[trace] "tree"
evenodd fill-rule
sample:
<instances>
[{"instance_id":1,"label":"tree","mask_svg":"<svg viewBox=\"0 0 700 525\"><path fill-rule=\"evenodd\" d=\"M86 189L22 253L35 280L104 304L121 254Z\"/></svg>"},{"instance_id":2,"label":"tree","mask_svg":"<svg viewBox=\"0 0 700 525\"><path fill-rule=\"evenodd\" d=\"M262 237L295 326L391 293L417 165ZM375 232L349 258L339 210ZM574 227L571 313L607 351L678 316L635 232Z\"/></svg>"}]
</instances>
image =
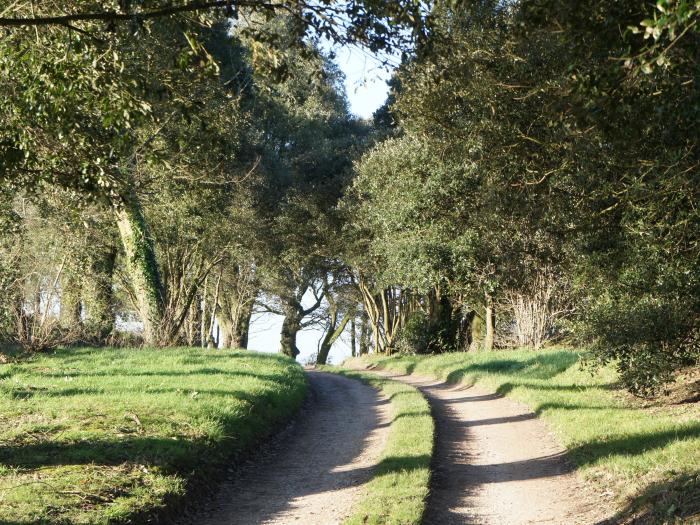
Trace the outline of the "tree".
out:
<instances>
[{"instance_id":1,"label":"tree","mask_svg":"<svg viewBox=\"0 0 700 525\"><path fill-rule=\"evenodd\" d=\"M575 308L576 332L582 342L593 345L600 362L616 361L627 386L639 393L651 391L680 367L697 361L697 250L695 206L697 162L694 133L698 122L697 89L697 48L694 12L689 9L665 48L650 47L635 29L621 35L619 27L650 27L646 34L663 39L657 26L681 20L677 12L650 17L645 7L633 2L589 2L576 4L535 0L507 6L494 2L437 8L433 13L430 44L419 47L415 58L402 65L390 113L399 124L398 135L375 148L359 165L358 195L369 225L370 251L382 261L373 275L387 277L392 284L424 291L444 278L452 300L480 312L487 325L486 348L499 332L488 325L505 298L537 299L531 291L555 267L557 279L573 286L563 286L565 311ZM381 172L389 184L372 186L371 173ZM653 68L645 67L650 56L664 57Z\"/></svg>"},{"instance_id":2,"label":"tree","mask_svg":"<svg viewBox=\"0 0 700 525\"><path fill-rule=\"evenodd\" d=\"M148 0L133 4L129 0L120 2L117 10L110 1L90 2L83 0L56 5L35 5L14 4L0 16L0 27L17 28L52 26L78 31L88 31L82 24L88 23L104 23L108 31L118 24L143 24L150 21L169 17L188 16L199 21L206 21L224 16L233 18L262 16L269 19L278 15L294 17L300 24L302 35L323 37L338 43L362 43L373 51L402 47L425 34L426 4L416 0L403 0L389 3L378 0L334 1L320 3L303 0L290 0L274 3L257 0L184 0L177 2L167 2L163 0ZM257 34L258 38L265 41L263 34Z\"/></svg>"},{"instance_id":3,"label":"tree","mask_svg":"<svg viewBox=\"0 0 700 525\"><path fill-rule=\"evenodd\" d=\"M241 127L236 121L243 92L222 87L217 77L223 62L242 62L231 45L227 56L219 44L217 60L203 42L224 38L222 28L213 25L219 13L210 9L229 5L221 2L169 4L147 2L133 8L125 2L117 13L99 5L72 2L58 15L49 11L58 7L11 5L13 17L0 19L0 26L12 26L0 47L1 86L9 94L0 129L0 177L20 189L41 192L44 184L59 186L113 208L125 255L130 288L144 325L145 340L152 344L168 342L181 327L190 298L177 313L166 311L172 306L142 199L159 171L172 169L173 157L184 166L182 147L198 127L212 140L206 119L213 114L220 120L228 118L229 128ZM288 13L287 36L281 40L292 44L289 52L311 57L303 37L312 31L340 42L363 42L375 48L404 44L413 37L387 29L389 21L419 26L422 20L416 5L400 9L376 1L355 5L340 22L325 15L342 11L350 6L295 3L271 5L252 2L237 6L246 22L237 24L239 36L251 44L253 62L271 64L285 54L276 39L266 32L272 14ZM220 171L225 151L238 152L240 135L235 131L228 137L221 135L212 143L224 146L208 157L191 155ZM272 65L269 77L278 81L288 75L282 68ZM195 18L179 15L196 12Z\"/></svg>"}]
</instances>

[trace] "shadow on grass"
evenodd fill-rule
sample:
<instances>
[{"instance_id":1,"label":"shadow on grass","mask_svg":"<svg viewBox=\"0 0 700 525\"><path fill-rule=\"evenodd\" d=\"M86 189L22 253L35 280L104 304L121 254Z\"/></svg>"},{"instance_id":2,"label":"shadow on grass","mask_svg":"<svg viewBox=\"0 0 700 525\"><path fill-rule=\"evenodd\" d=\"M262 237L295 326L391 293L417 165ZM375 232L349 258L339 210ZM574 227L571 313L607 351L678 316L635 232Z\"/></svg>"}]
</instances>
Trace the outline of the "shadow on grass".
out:
<instances>
[{"instance_id":1,"label":"shadow on grass","mask_svg":"<svg viewBox=\"0 0 700 525\"><path fill-rule=\"evenodd\" d=\"M170 473L193 468L201 464L202 460L211 449L213 445L202 440L173 439L153 437L134 437L120 439L81 441L70 443L52 442L14 445L0 445L0 463L7 467L23 469L37 469L49 466L89 464L117 465L127 462L135 462L158 467Z\"/></svg>"},{"instance_id":2,"label":"shadow on grass","mask_svg":"<svg viewBox=\"0 0 700 525\"><path fill-rule=\"evenodd\" d=\"M396 392L388 396L389 401L393 401L399 397L404 396L408 396L410 397L415 395L416 394L412 391L407 390L403 391Z\"/></svg>"},{"instance_id":3,"label":"shadow on grass","mask_svg":"<svg viewBox=\"0 0 700 525\"><path fill-rule=\"evenodd\" d=\"M155 394L177 392L185 394L189 394L195 391L201 394L205 393L223 396L232 395L245 399L244 393L239 391L197 389L193 387L184 387L180 389L159 389L148 387L153 383L144 381L140 383L126 385L122 387L92 387L66 388L56 387L52 389L45 387L20 386L0 387L0 394L4 394L14 399L23 400L35 397L69 397L87 395L93 395L128 394L136 392L151 393ZM261 374L239 371L230 371L214 368L203 368L190 371L180 372L173 371L151 372L126 372L121 370L110 372L92 372L44 373L28 374L38 377L53 377L57 378L72 377L96 378L101 377L108 377L112 379L120 377L131 378L145 378L194 377L198 375L221 375L231 379L247 377L257 380L279 384L284 384L290 381L290 377L283 374Z\"/></svg>"},{"instance_id":4,"label":"shadow on grass","mask_svg":"<svg viewBox=\"0 0 700 525\"><path fill-rule=\"evenodd\" d=\"M559 351L533 355L532 358L523 361L514 359L497 359L486 362L476 362L451 371L447 374L446 379L448 383L458 383L476 373L501 374L509 375L516 374L521 377L535 379L546 380L560 374L579 362L579 357L574 353L567 351ZM444 371L454 366L450 364L440 368Z\"/></svg>"},{"instance_id":5,"label":"shadow on grass","mask_svg":"<svg viewBox=\"0 0 700 525\"><path fill-rule=\"evenodd\" d=\"M382 459L373 469L374 475L379 477L385 475L403 474L418 470L430 468L431 459L430 455L425 454L414 456L389 456Z\"/></svg>"},{"instance_id":6,"label":"shadow on grass","mask_svg":"<svg viewBox=\"0 0 700 525\"><path fill-rule=\"evenodd\" d=\"M119 368L99 372L95 371L73 371L44 373L31 371L29 375L35 375L41 377L54 377L58 378L73 377L131 377L135 378L142 377L188 377L200 375L215 375L245 377L249 377L274 381L283 381L286 377L282 374L267 374L228 370L217 368L206 367L204 368L195 368L182 371L165 370L159 371L131 371Z\"/></svg>"},{"instance_id":7,"label":"shadow on grass","mask_svg":"<svg viewBox=\"0 0 700 525\"><path fill-rule=\"evenodd\" d=\"M101 397L108 396L123 395L131 398L135 393L156 395L161 394L177 394L182 396L201 399L207 396L212 396L222 398L241 400L257 407L273 401L276 397L274 392L259 393L253 394L247 391L227 389L203 389L190 387L178 388L154 388L146 386L142 389L131 386L122 388L71 388L52 391L39 391L40 397L66 397L97 396ZM30 392L20 391L21 397L12 393L12 397L26 399L34 394Z\"/></svg>"},{"instance_id":8,"label":"shadow on grass","mask_svg":"<svg viewBox=\"0 0 700 525\"><path fill-rule=\"evenodd\" d=\"M631 524L640 525L653 525L661 523L695 523L700 522L700 472L676 477L668 481L653 484L647 487L613 518L599 525Z\"/></svg>"},{"instance_id":9,"label":"shadow on grass","mask_svg":"<svg viewBox=\"0 0 700 525\"><path fill-rule=\"evenodd\" d=\"M393 417L392 423L401 419L412 419L415 417L419 417L430 416L431 414L430 410L427 409L422 411L413 411L401 413Z\"/></svg>"},{"instance_id":10,"label":"shadow on grass","mask_svg":"<svg viewBox=\"0 0 700 525\"><path fill-rule=\"evenodd\" d=\"M613 388L609 385L577 385L573 384L569 385L555 385L551 384L547 385L525 382L508 382L503 384L496 389L497 393L504 396L508 394L517 388L522 387L531 390L567 392L580 392L592 390L609 390Z\"/></svg>"},{"instance_id":11,"label":"shadow on grass","mask_svg":"<svg viewBox=\"0 0 700 525\"><path fill-rule=\"evenodd\" d=\"M593 463L600 459L617 455L638 455L651 450L662 448L674 441L700 438L700 423L694 423L678 429L660 432L639 433L628 436L603 440L595 440L570 449L569 453L580 466Z\"/></svg>"},{"instance_id":12,"label":"shadow on grass","mask_svg":"<svg viewBox=\"0 0 700 525\"><path fill-rule=\"evenodd\" d=\"M576 404L572 403L550 402L545 402L537 405L534 411L535 414L539 416L545 412L551 410L587 411L594 410L599 411L615 409L617 408L615 407L604 405Z\"/></svg>"},{"instance_id":13,"label":"shadow on grass","mask_svg":"<svg viewBox=\"0 0 700 525\"><path fill-rule=\"evenodd\" d=\"M404 373L408 375L413 373L416 367L418 362L415 358L411 357L404 357L400 361L404 368L397 372ZM375 360L372 364L372 368L378 367L380 369L385 367L387 363L392 364L396 364L396 357L383 357Z\"/></svg>"}]
</instances>

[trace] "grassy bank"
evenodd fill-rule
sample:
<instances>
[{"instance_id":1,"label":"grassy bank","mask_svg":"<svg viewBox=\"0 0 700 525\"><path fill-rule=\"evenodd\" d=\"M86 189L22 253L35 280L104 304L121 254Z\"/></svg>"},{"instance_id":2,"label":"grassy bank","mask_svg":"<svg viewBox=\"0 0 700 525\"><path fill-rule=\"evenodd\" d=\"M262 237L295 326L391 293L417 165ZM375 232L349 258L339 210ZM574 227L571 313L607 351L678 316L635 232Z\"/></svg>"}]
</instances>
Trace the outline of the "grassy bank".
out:
<instances>
[{"instance_id":1,"label":"grassy bank","mask_svg":"<svg viewBox=\"0 0 700 525\"><path fill-rule=\"evenodd\" d=\"M390 525L415 525L420 523L424 512L427 495L434 436L434 426L428 403L416 389L407 385L371 374L328 367L323 369L362 381L381 391L390 399L392 420L387 443L373 477L368 485L367 496L358 504L353 515L346 521L345 525L375 524Z\"/></svg>"},{"instance_id":2,"label":"grassy bank","mask_svg":"<svg viewBox=\"0 0 700 525\"><path fill-rule=\"evenodd\" d=\"M700 511L700 403L640 402L617 388L615 372L607 368L595 376L581 369L577 352L565 349L555 349L538 352L518 351L483 353L459 353L428 356L364 357L361 363L399 372L438 377L453 383L474 383L522 402L547 421L570 452L571 459L578 465L583 476L598 486L602 496L609 498L612 504L625 507L621 514L624 519L634 516L644 523L669 523L689 519Z\"/></svg>"},{"instance_id":3,"label":"grassy bank","mask_svg":"<svg viewBox=\"0 0 700 525\"><path fill-rule=\"evenodd\" d=\"M202 484L218 470L224 460L247 447L291 415L301 405L308 385L299 365L280 356L236 351L207 351L196 349L68 349L20 363L0 365L0 524L94 524L145 521L148 517L177 509L187 491Z\"/></svg>"}]
</instances>

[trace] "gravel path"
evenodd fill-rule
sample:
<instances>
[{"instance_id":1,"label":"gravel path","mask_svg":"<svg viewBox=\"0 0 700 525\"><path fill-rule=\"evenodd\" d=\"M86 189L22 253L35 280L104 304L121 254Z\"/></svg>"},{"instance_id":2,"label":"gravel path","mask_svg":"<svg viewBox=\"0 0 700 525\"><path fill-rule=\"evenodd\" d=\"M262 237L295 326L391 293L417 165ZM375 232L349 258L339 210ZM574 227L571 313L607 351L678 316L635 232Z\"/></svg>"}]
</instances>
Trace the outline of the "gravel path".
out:
<instances>
[{"instance_id":1,"label":"gravel path","mask_svg":"<svg viewBox=\"0 0 700 525\"><path fill-rule=\"evenodd\" d=\"M551 524L564 525L588 525L599 523L604 516L600 504L573 472L562 448L544 423L525 407L511 400L475 387L456 385L414 376L389 376L419 388L429 400L436 420L436 446L430 496L428 500L424 525L450 525L454 524L485 525Z\"/></svg>"},{"instance_id":2,"label":"gravel path","mask_svg":"<svg viewBox=\"0 0 700 525\"><path fill-rule=\"evenodd\" d=\"M363 484L368 481L383 449L390 422L388 402L373 389L358 381L333 374L309 371L311 393L306 405L294 424L281 435L263 457L257 457L235 475L235 479L223 486L220 493L209 508L192 522L201 525L242 525L265 524L332 525L340 522L349 515L353 505L364 493Z\"/></svg>"}]
</instances>

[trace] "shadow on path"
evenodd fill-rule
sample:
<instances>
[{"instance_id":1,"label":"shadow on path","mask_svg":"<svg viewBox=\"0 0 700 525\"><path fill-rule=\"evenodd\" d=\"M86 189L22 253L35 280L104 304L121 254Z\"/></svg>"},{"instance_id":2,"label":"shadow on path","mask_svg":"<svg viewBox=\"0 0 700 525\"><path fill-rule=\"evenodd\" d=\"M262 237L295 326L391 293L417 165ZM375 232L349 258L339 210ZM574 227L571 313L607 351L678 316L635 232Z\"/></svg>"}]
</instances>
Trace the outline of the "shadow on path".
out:
<instances>
[{"instance_id":1,"label":"shadow on path","mask_svg":"<svg viewBox=\"0 0 700 525\"><path fill-rule=\"evenodd\" d=\"M432 467L431 487L423 525L556 523L589 524L599 522L599 511L572 474L573 469L564 451L555 441L544 424L530 411L497 393L484 392L475 387L450 384L413 376L393 377L418 387L429 400L436 423L436 444Z\"/></svg>"},{"instance_id":2,"label":"shadow on path","mask_svg":"<svg viewBox=\"0 0 700 525\"><path fill-rule=\"evenodd\" d=\"M188 519L189 523L208 525L243 525L265 523L331 524L341 521L350 511L353 504L361 494L362 485L372 477L388 427L388 400L380 398L376 391L358 381L333 374L309 372L311 397L296 422L275 439L275 443L262 454L241 468L223 488L211 507Z\"/></svg>"}]
</instances>

